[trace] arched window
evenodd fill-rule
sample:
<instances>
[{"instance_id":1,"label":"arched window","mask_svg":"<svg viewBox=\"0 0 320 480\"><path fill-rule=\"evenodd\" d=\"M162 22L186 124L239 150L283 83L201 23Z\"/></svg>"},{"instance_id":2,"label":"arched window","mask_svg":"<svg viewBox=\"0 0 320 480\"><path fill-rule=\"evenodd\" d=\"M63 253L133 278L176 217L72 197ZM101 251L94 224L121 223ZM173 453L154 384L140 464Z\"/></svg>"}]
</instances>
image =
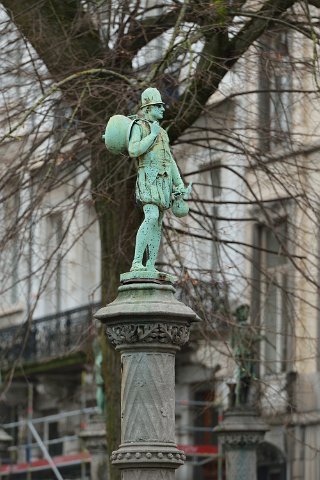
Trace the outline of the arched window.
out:
<instances>
[{"instance_id":1,"label":"arched window","mask_svg":"<svg viewBox=\"0 0 320 480\"><path fill-rule=\"evenodd\" d=\"M286 480L286 463L285 458L282 452L275 446L268 442L263 442L259 444L257 452L258 468L258 480Z\"/></svg>"}]
</instances>

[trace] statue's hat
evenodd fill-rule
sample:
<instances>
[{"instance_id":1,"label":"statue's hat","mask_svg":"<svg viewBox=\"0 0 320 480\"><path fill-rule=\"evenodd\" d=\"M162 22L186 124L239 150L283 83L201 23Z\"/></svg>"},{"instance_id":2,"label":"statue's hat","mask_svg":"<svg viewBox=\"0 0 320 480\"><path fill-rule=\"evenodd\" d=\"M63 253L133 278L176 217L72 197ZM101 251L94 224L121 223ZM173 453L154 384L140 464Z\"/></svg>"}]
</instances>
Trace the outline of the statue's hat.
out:
<instances>
[{"instance_id":1,"label":"statue's hat","mask_svg":"<svg viewBox=\"0 0 320 480\"><path fill-rule=\"evenodd\" d=\"M151 105L159 104L163 104L164 106L164 102L162 100L161 95L158 89L151 87L149 87L142 92L141 97L141 108Z\"/></svg>"}]
</instances>

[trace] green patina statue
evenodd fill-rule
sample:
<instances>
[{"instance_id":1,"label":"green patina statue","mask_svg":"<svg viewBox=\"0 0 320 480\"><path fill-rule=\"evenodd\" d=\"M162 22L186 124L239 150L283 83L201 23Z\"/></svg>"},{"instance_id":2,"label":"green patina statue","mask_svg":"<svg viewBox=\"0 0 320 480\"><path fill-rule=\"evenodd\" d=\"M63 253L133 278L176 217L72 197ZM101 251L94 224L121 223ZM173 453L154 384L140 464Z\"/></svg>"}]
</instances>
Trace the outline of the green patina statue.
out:
<instances>
[{"instance_id":1,"label":"green patina statue","mask_svg":"<svg viewBox=\"0 0 320 480\"><path fill-rule=\"evenodd\" d=\"M170 150L168 134L161 128L158 122L163 118L165 108L159 91L155 88L148 88L141 94L141 115L127 118L121 115L116 115L109 120L104 137L107 148L116 153L127 151L130 157L138 160L138 171L136 185L136 200L143 207L144 219L137 233L134 257L130 272L139 272L158 273L155 264L160 245L162 224L164 211L170 208L177 217L184 217L189 211L186 201L191 190L191 185L186 189L181 178L178 168ZM145 252L147 258L146 265L142 265Z\"/></svg>"},{"instance_id":2,"label":"green patina statue","mask_svg":"<svg viewBox=\"0 0 320 480\"><path fill-rule=\"evenodd\" d=\"M236 369L236 381L233 404L237 407L247 406L250 402L249 398L250 390L254 376L254 359L255 345L257 339L247 322L249 314L249 305L243 304L237 308L234 314L236 320L236 324L233 335L232 342L234 357L237 366Z\"/></svg>"},{"instance_id":3,"label":"green patina statue","mask_svg":"<svg viewBox=\"0 0 320 480\"><path fill-rule=\"evenodd\" d=\"M99 413L103 414L105 411L105 388L104 381L102 373L102 369L103 359L102 352L100 348L97 343L95 350L95 356L94 371L96 387L96 400Z\"/></svg>"},{"instance_id":4,"label":"green patina statue","mask_svg":"<svg viewBox=\"0 0 320 480\"><path fill-rule=\"evenodd\" d=\"M138 171L136 187L136 199L143 207L145 218L137 233L134 259L130 270L155 270L155 263L159 249L161 237L161 230L164 211L172 206L172 195L186 195L187 191L182 180L175 161L170 151L168 135L165 130L160 127L158 121L162 119L165 109L159 91L154 88L148 88L141 94L141 109L144 117L133 126L128 148L130 157L138 159ZM145 266L141 263L146 249L148 250L148 259Z\"/></svg>"}]
</instances>

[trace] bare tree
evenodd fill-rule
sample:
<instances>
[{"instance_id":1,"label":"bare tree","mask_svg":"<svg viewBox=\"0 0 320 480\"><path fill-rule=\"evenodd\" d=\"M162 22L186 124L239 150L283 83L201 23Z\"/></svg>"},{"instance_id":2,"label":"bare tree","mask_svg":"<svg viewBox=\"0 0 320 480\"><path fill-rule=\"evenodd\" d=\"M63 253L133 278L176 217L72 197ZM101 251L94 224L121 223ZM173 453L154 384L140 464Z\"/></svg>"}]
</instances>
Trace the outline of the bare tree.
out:
<instances>
[{"instance_id":1,"label":"bare tree","mask_svg":"<svg viewBox=\"0 0 320 480\"><path fill-rule=\"evenodd\" d=\"M263 334L267 340L264 354L272 369L275 344L279 331L282 338L293 337L294 315L289 315L289 304L302 293L294 288L292 279L298 274L311 289L318 287L317 268L318 252L309 253L302 236L310 236L317 223L317 184L309 181L315 168L313 161L300 161L301 156L312 155L316 135L313 131L308 145L303 123L295 126L292 111L295 103L306 109L319 100L318 61L319 40L318 1L271 0L256 2L231 2L165 1L160 5L139 1L82 1L36 0L30 4L15 0L3 0L2 4L20 34L12 33L13 24L4 16L0 27L7 36L7 53L12 52L2 69L21 89L21 97L11 93L9 84L1 117L3 131L1 142L19 156L12 164L10 151L2 169L1 181L2 199L8 211L1 241L8 246L18 229L21 241L28 237L30 224L38 221L44 214L40 207L46 193L66 181L71 183L69 219L84 202L92 202L100 226L102 302L107 302L114 297L120 273L126 271L130 262L139 215L134 206L135 165L126 157L120 159L106 152L101 137L106 120L114 113L130 114L138 110L140 90L150 85L157 85L164 93L168 106L164 123L181 159L195 154L195 167L188 170L190 164L181 162L186 180L194 180L194 193L190 213L192 225L178 224L169 218L166 225L166 244L175 255L178 267L185 238L188 249L193 242L215 245L214 264L198 269L195 261L185 270L180 287L185 287L194 300L194 305L206 320L205 335L210 341L221 334L221 324L234 324L233 308L229 301L232 280L226 269L232 270L235 282L241 278L241 287L232 297L256 290L251 308L252 324L256 330L271 315L273 286L284 292L283 304L292 321L291 330L283 331L281 325L274 325ZM107 399L108 448L110 452L118 446L119 390L119 357L104 343L105 375ZM51 266L58 269L69 222L52 247L49 257L44 255L38 296L43 292L52 273ZM249 236L238 239L228 233L229 226L255 224L255 241ZM27 195L33 191L28 210L17 209L14 200L18 189ZM290 233L298 227L292 208L299 212L303 227L293 239ZM239 262L250 258L254 267L245 274ZM12 246L12 258L22 255L25 247ZM228 184L221 183L221 171L231 180ZM40 165L35 161L46 153L47 161ZM12 265L11 261L3 270L10 277ZM307 298L304 304L316 309L317 305ZM37 273L26 265L25 276ZM288 39L294 37L297 48L293 49ZM43 93L34 97L34 84ZM214 281L216 294L213 298L210 280ZM306 58L304 44L309 46L310 57ZM92 199L86 197L86 188L91 188ZM225 163L216 160L226 157L233 159ZM283 344L280 348L289 349L292 345ZM264 319L260 319L262 302ZM36 171L36 175L29 175L30 169ZM310 80L306 88L305 74ZM26 101L26 90L31 97Z\"/></svg>"}]
</instances>

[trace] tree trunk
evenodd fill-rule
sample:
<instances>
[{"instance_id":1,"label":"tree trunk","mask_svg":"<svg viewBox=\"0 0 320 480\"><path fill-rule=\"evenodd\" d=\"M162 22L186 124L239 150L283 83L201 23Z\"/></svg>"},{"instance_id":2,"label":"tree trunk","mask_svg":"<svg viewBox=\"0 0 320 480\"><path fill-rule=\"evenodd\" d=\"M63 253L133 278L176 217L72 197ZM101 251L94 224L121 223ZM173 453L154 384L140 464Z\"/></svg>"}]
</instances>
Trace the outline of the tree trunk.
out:
<instances>
[{"instance_id":1,"label":"tree trunk","mask_svg":"<svg viewBox=\"0 0 320 480\"><path fill-rule=\"evenodd\" d=\"M135 167L133 161L123 157L109 154L105 148L101 149L98 145L92 152L92 167L91 171L92 191L100 228L101 252L101 277L102 299L103 304L108 303L114 299L119 285L119 274L128 271L133 257L135 236L139 223L139 211L135 206L134 196L135 174ZM112 451L116 450L120 443L120 354L113 349L106 341L104 333L102 331L101 340L104 361L103 366L103 372L105 384L106 408L107 451L109 459ZM120 480L120 473L109 463L109 480Z\"/></svg>"}]
</instances>

